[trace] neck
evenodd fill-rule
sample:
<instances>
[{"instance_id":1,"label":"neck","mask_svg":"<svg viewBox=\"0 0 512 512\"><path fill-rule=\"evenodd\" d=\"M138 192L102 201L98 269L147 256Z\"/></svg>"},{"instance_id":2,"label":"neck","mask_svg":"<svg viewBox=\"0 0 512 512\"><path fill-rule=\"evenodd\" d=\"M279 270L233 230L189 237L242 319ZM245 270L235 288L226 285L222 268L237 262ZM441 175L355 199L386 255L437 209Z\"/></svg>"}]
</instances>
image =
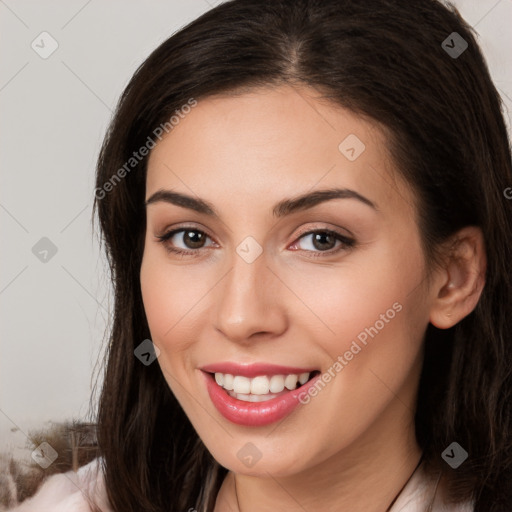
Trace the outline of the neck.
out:
<instances>
[{"instance_id":1,"label":"neck","mask_svg":"<svg viewBox=\"0 0 512 512\"><path fill-rule=\"evenodd\" d=\"M406 408L403 403L395 399L396 405L388 409L393 428L397 429L397 415L401 415L401 428L392 432L380 421L373 426L355 443L348 449L341 452L304 472L285 477L236 475L236 490L233 472L229 473L221 488L217 501L216 511L232 510L238 512L262 512L286 509L291 512L302 512L306 510L318 510L329 511L349 510L353 512L386 512L402 489L416 468L421 457L421 452L414 435L414 424L411 411Z\"/></svg>"},{"instance_id":2,"label":"neck","mask_svg":"<svg viewBox=\"0 0 512 512\"><path fill-rule=\"evenodd\" d=\"M281 509L290 512L303 512L307 510L320 510L328 512L347 510L354 512L387 512L415 470L421 457L421 450L416 441L414 414L417 392L417 372L411 372L411 379L415 379L415 384L405 383L378 417L354 440L343 449L302 471L284 476L276 476L264 471L255 476L240 473L236 475L236 492L234 475L231 471L224 481L217 497L215 512L274 512Z\"/></svg>"}]
</instances>

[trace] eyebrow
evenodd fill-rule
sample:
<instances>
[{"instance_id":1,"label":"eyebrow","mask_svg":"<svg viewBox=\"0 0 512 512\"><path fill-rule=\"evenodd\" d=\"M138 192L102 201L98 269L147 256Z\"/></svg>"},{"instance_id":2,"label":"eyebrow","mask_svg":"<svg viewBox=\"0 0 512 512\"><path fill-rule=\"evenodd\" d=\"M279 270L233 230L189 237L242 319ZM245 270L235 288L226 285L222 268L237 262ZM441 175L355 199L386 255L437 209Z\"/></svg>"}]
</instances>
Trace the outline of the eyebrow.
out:
<instances>
[{"instance_id":1,"label":"eyebrow","mask_svg":"<svg viewBox=\"0 0 512 512\"><path fill-rule=\"evenodd\" d=\"M312 208L319 204L330 200L339 199L355 199L377 211L379 210L375 203L353 190L345 188L332 188L330 189L318 190L278 202L273 209L273 217L280 218L296 212ZM145 202L145 206L159 202L164 202L176 205L185 208L193 210L199 213L218 218L220 217L212 204L202 199L193 197L176 191L160 189L150 196Z\"/></svg>"}]
</instances>

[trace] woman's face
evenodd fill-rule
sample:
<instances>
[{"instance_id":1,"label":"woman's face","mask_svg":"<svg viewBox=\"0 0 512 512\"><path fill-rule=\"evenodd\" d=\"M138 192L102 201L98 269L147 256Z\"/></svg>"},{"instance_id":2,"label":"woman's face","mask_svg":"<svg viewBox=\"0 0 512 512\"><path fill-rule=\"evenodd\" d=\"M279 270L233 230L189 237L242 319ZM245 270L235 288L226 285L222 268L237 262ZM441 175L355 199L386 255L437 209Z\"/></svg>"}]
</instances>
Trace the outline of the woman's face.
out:
<instances>
[{"instance_id":1,"label":"woman's face","mask_svg":"<svg viewBox=\"0 0 512 512\"><path fill-rule=\"evenodd\" d=\"M312 89L281 86L235 96L220 96L202 100L153 148L147 167L147 228L141 274L142 296L153 341L160 351L158 362L168 384L210 452L225 468L254 475L292 475L331 459L376 450L413 429L415 395L422 359L422 339L429 320L430 299L425 286L426 271L416 221L413 192L397 177L387 153L386 141L378 128L342 108L321 101ZM176 231L163 242L157 237ZM175 194L153 196L160 190ZM342 190L338 196L323 191Z\"/></svg>"}]
</instances>

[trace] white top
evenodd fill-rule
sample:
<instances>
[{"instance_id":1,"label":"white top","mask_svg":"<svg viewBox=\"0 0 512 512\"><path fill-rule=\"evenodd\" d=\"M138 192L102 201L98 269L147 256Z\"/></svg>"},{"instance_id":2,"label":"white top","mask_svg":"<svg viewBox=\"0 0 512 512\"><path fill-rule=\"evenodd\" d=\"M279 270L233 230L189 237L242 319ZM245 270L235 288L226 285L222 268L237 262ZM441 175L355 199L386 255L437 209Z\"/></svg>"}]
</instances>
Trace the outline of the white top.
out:
<instances>
[{"instance_id":1,"label":"white top","mask_svg":"<svg viewBox=\"0 0 512 512\"><path fill-rule=\"evenodd\" d=\"M53 475L43 483L36 494L8 512L92 512L85 496L86 492L103 512L113 512L109 506L100 465L99 458L80 468L76 473L72 471L65 473ZM437 479L427 476L423 469L423 465L420 465L411 477L391 508L389 512L474 512L474 507L472 503L467 503L462 505L450 506L442 502L440 493L436 491ZM433 499L432 508L428 508Z\"/></svg>"},{"instance_id":2,"label":"white top","mask_svg":"<svg viewBox=\"0 0 512 512\"><path fill-rule=\"evenodd\" d=\"M391 508L389 512L474 512L474 503L470 502L454 505L448 504L443 501L441 492L438 488L438 478L427 474L424 469L424 464L420 464L409 480Z\"/></svg>"}]
</instances>

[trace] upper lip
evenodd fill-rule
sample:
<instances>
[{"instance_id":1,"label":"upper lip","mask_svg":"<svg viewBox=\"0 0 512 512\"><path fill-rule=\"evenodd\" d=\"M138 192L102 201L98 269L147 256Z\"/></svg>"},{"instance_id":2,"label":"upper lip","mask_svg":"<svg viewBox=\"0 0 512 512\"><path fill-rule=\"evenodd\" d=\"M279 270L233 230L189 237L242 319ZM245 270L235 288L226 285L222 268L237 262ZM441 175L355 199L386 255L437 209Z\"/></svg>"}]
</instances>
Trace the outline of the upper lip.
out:
<instances>
[{"instance_id":1,"label":"upper lip","mask_svg":"<svg viewBox=\"0 0 512 512\"><path fill-rule=\"evenodd\" d=\"M305 367L307 368L293 367L260 362L247 364L243 364L225 361L206 365L199 368L201 370L210 373L220 373L244 376L250 378L265 375L282 375L310 373L318 369L317 368Z\"/></svg>"}]
</instances>

